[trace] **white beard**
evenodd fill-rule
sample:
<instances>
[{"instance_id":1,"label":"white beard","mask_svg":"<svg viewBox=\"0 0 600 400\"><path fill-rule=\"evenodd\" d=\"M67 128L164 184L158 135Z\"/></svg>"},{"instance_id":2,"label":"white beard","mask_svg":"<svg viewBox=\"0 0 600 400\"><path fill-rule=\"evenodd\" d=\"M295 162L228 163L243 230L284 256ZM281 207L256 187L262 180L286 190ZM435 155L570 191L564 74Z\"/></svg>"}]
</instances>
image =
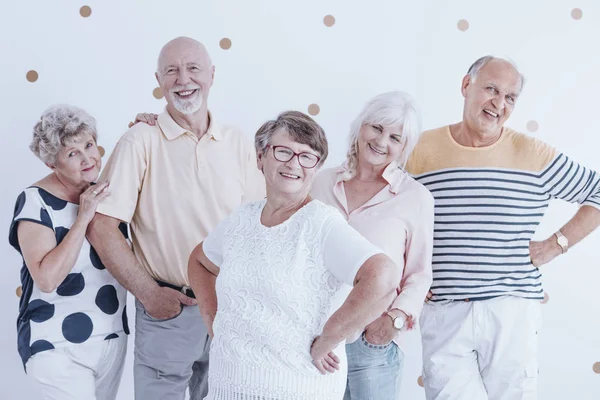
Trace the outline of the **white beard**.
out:
<instances>
[{"instance_id":1,"label":"white beard","mask_svg":"<svg viewBox=\"0 0 600 400\"><path fill-rule=\"evenodd\" d=\"M193 114L198 111L202 107L203 103L203 98L200 92L198 87L188 88L177 87L170 90L170 97L173 105L176 110L184 114L189 115ZM180 98L174 93L187 90L195 90L193 89L199 90L193 99L185 100Z\"/></svg>"}]
</instances>

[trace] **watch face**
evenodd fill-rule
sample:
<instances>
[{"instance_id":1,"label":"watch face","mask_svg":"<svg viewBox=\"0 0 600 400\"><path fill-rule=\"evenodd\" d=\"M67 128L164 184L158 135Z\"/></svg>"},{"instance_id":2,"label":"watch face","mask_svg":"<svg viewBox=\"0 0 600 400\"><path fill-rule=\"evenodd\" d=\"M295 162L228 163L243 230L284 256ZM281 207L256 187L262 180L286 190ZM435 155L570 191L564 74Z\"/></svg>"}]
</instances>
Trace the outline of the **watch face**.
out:
<instances>
[{"instance_id":1,"label":"watch face","mask_svg":"<svg viewBox=\"0 0 600 400\"><path fill-rule=\"evenodd\" d=\"M568 241L566 237L562 236L560 237L559 237L557 241L560 246L566 246L568 245Z\"/></svg>"},{"instance_id":2,"label":"watch face","mask_svg":"<svg viewBox=\"0 0 600 400\"><path fill-rule=\"evenodd\" d=\"M394 321L394 325L395 329L401 330L404 325L404 319L402 318L396 318Z\"/></svg>"}]
</instances>

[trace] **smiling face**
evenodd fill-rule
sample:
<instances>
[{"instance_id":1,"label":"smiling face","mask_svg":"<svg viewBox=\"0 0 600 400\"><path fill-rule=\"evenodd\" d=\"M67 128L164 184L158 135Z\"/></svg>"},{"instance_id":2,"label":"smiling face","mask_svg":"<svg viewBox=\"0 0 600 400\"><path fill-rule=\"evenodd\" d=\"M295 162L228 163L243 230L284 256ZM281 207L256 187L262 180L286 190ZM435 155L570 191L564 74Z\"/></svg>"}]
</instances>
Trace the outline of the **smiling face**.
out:
<instances>
[{"instance_id":1,"label":"smiling face","mask_svg":"<svg viewBox=\"0 0 600 400\"><path fill-rule=\"evenodd\" d=\"M296 142L285 130L280 129L272 135L269 146L264 154L258 154L258 166L264 173L268 193L283 195L287 197L291 195L298 198L307 196L315 175L319 168L319 165L312 168L306 168L300 165L298 157L294 155L289 161L285 162L280 161L276 158L273 147L284 146L295 153L307 153L318 157L322 156L308 145ZM281 155L279 159L284 159Z\"/></svg>"},{"instance_id":2,"label":"smiling face","mask_svg":"<svg viewBox=\"0 0 600 400\"><path fill-rule=\"evenodd\" d=\"M63 181L77 187L86 185L97 180L101 167L101 156L95 141L93 137L88 133L83 133L76 136L69 138L60 149L57 155L55 164L51 167L59 177Z\"/></svg>"},{"instance_id":3,"label":"smiling face","mask_svg":"<svg viewBox=\"0 0 600 400\"><path fill-rule=\"evenodd\" d=\"M366 124L361 127L357 141L358 151L358 163L374 167L385 167L400 157L403 148L402 135L402 129L398 126L392 127L375 124Z\"/></svg>"},{"instance_id":4,"label":"smiling face","mask_svg":"<svg viewBox=\"0 0 600 400\"><path fill-rule=\"evenodd\" d=\"M504 124L511 115L521 89L521 75L509 62L499 59L494 59L485 64L479 71L475 79L468 75L463 78L462 93L465 98L463 116L463 121L471 131L476 132L483 137L492 137L499 134Z\"/></svg>"},{"instance_id":5,"label":"smiling face","mask_svg":"<svg viewBox=\"0 0 600 400\"><path fill-rule=\"evenodd\" d=\"M159 57L158 69L156 76L169 107L183 114L189 115L207 107L207 102L214 76L214 68L205 47L200 43L190 38L177 38L165 45Z\"/></svg>"}]
</instances>

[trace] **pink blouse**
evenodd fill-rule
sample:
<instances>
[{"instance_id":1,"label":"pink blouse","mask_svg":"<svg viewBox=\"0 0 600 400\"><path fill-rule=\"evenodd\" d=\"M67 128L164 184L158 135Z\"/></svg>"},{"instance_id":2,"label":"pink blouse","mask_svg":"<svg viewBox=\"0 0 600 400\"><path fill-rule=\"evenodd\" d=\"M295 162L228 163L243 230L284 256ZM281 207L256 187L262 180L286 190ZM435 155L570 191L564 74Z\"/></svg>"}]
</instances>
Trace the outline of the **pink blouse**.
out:
<instances>
[{"instance_id":1,"label":"pink blouse","mask_svg":"<svg viewBox=\"0 0 600 400\"><path fill-rule=\"evenodd\" d=\"M402 271L402 277L397 289L397 296L390 307L399 309L417 322L426 296L432 283L432 264L434 213L434 200L429 191L400 168L393 162L384 170L383 177L389 184L363 205L349 213L344 186L344 167L331 168L319 172L315 178L311 192L312 197L337 208L357 231L387 254ZM398 344L404 332L399 332L394 341Z\"/></svg>"}]
</instances>

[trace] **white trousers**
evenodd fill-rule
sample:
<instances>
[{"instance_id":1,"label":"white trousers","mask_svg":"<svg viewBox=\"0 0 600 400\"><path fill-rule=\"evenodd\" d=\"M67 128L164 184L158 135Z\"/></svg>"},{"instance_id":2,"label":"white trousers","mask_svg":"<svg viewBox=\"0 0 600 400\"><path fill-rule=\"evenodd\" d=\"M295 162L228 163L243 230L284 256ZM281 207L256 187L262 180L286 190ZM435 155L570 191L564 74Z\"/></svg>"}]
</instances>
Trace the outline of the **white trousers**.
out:
<instances>
[{"instance_id":1,"label":"white trousers","mask_svg":"<svg viewBox=\"0 0 600 400\"><path fill-rule=\"evenodd\" d=\"M38 353L31 357L26 364L27 373L37 384L43 400L114 400L117 394L123 370L127 346L127 335L121 334L119 338L86 344L59 348Z\"/></svg>"},{"instance_id":2,"label":"white trousers","mask_svg":"<svg viewBox=\"0 0 600 400\"><path fill-rule=\"evenodd\" d=\"M537 396L538 360L538 334L541 328L541 305L539 301L507 296L487 300L479 301L457 301L426 304L420 317L423 353L423 379L427 400L535 400Z\"/></svg>"}]
</instances>

